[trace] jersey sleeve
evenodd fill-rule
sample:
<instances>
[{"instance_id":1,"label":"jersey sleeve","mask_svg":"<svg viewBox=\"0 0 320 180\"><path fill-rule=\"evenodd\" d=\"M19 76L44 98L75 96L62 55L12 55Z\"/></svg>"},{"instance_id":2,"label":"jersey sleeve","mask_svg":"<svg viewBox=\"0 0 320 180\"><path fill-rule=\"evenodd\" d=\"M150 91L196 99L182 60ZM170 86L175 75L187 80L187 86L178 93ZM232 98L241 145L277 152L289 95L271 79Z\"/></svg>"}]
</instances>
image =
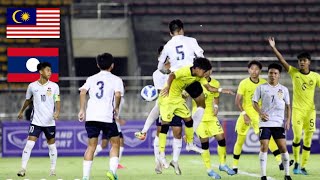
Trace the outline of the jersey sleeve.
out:
<instances>
[{"instance_id":1,"label":"jersey sleeve","mask_svg":"<svg viewBox=\"0 0 320 180\"><path fill-rule=\"evenodd\" d=\"M288 74L292 77L298 70L296 70L298 69L292 66L289 66Z\"/></svg>"},{"instance_id":2,"label":"jersey sleeve","mask_svg":"<svg viewBox=\"0 0 320 180\"><path fill-rule=\"evenodd\" d=\"M219 88L220 88L220 82L216 80L215 81L214 86L212 87ZM216 98L220 96L220 93L216 92L218 93L214 93L214 97Z\"/></svg>"},{"instance_id":3,"label":"jersey sleeve","mask_svg":"<svg viewBox=\"0 0 320 180\"><path fill-rule=\"evenodd\" d=\"M199 82L204 85L207 84L208 84L208 82L206 78L203 77L199 79ZM212 86L211 84L210 86Z\"/></svg>"},{"instance_id":4,"label":"jersey sleeve","mask_svg":"<svg viewBox=\"0 0 320 180\"><path fill-rule=\"evenodd\" d=\"M82 87L79 88L80 91L83 89L88 91L90 88L90 83L91 85L90 81L91 83L90 78L87 78L87 79L85 83Z\"/></svg>"},{"instance_id":5,"label":"jersey sleeve","mask_svg":"<svg viewBox=\"0 0 320 180\"><path fill-rule=\"evenodd\" d=\"M55 90L54 95L60 95L60 90L58 85L56 83L56 87Z\"/></svg>"},{"instance_id":6,"label":"jersey sleeve","mask_svg":"<svg viewBox=\"0 0 320 180\"><path fill-rule=\"evenodd\" d=\"M120 92L122 97L124 94L124 87L123 82L121 78L118 78L117 82L116 83L114 88L115 92Z\"/></svg>"},{"instance_id":7,"label":"jersey sleeve","mask_svg":"<svg viewBox=\"0 0 320 180\"><path fill-rule=\"evenodd\" d=\"M259 85L256 89L252 98L252 101L257 102L259 102L261 95L261 85Z\"/></svg>"},{"instance_id":8,"label":"jersey sleeve","mask_svg":"<svg viewBox=\"0 0 320 180\"><path fill-rule=\"evenodd\" d=\"M164 63L168 55L168 45L165 45L158 59L159 63L165 64Z\"/></svg>"},{"instance_id":9,"label":"jersey sleeve","mask_svg":"<svg viewBox=\"0 0 320 180\"><path fill-rule=\"evenodd\" d=\"M238 87L237 94L244 95L245 91L244 81L241 81Z\"/></svg>"},{"instance_id":10,"label":"jersey sleeve","mask_svg":"<svg viewBox=\"0 0 320 180\"><path fill-rule=\"evenodd\" d=\"M32 92L32 88L31 84L29 84L27 90L26 95L26 99L29 99L27 100L31 99L32 95L33 95Z\"/></svg>"},{"instance_id":11,"label":"jersey sleeve","mask_svg":"<svg viewBox=\"0 0 320 180\"><path fill-rule=\"evenodd\" d=\"M320 88L320 74L317 73L316 79L317 78L316 82L316 86Z\"/></svg>"},{"instance_id":12,"label":"jersey sleeve","mask_svg":"<svg viewBox=\"0 0 320 180\"><path fill-rule=\"evenodd\" d=\"M162 89L164 85L161 81L160 77L159 76L159 72L158 74L156 70L153 74L153 79L154 87L157 89Z\"/></svg>"},{"instance_id":13,"label":"jersey sleeve","mask_svg":"<svg viewBox=\"0 0 320 180\"><path fill-rule=\"evenodd\" d=\"M285 87L285 93L284 98L285 104L289 105L290 103L290 98L288 89Z\"/></svg>"},{"instance_id":14,"label":"jersey sleeve","mask_svg":"<svg viewBox=\"0 0 320 180\"><path fill-rule=\"evenodd\" d=\"M192 45L195 53L196 57L204 57L203 52L204 54L204 51L199 45L196 39L193 39Z\"/></svg>"},{"instance_id":15,"label":"jersey sleeve","mask_svg":"<svg viewBox=\"0 0 320 180\"><path fill-rule=\"evenodd\" d=\"M175 79L179 79L188 75L187 72L186 68L182 68L178 69L178 70L174 72L175 76ZM190 74L191 76L191 73Z\"/></svg>"}]
</instances>

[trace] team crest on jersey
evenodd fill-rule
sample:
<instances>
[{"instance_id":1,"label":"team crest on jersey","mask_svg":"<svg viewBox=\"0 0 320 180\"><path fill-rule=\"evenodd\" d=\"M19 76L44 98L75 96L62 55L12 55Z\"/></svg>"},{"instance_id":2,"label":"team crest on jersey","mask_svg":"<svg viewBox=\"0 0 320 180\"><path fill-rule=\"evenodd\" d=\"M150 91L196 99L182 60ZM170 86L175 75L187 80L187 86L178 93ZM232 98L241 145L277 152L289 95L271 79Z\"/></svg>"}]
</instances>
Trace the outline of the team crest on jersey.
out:
<instances>
[{"instance_id":1,"label":"team crest on jersey","mask_svg":"<svg viewBox=\"0 0 320 180\"><path fill-rule=\"evenodd\" d=\"M52 91L50 87L48 87L47 92L47 96L51 96L52 95Z\"/></svg>"},{"instance_id":2,"label":"team crest on jersey","mask_svg":"<svg viewBox=\"0 0 320 180\"><path fill-rule=\"evenodd\" d=\"M311 86L314 84L313 80L310 80L309 83L310 87Z\"/></svg>"},{"instance_id":3,"label":"team crest on jersey","mask_svg":"<svg viewBox=\"0 0 320 180\"><path fill-rule=\"evenodd\" d=\"M283 99L283 93L282 89L279 89L278 91L278 95L279 99Z\"/></svg>"}]
</instances>

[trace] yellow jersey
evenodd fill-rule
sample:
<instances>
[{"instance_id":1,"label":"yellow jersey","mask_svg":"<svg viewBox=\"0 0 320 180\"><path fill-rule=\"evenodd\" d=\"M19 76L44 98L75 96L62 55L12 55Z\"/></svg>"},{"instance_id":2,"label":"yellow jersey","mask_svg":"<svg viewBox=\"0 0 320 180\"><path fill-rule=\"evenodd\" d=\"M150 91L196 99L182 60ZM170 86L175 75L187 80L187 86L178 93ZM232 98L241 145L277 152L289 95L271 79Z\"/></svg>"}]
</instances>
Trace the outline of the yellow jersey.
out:
<instances>
[{"instance_id":1,"label":"yellow jersey","mask_svg":"<svg viewBox=\"0 0 320 180\"><path fill-rule=\"evenodd\" d=\"M255 113L255 111L252 104L252 98L256 89L258 86L267 82L265 79L261 78L258 79L260 80L256 83L251 80L249 76L248 78L242 80L239 85L238 87L237 94L243 95L242 96L242 106L245 111L252 111L252 109ZM261 106L261 101L259 101L259 105Z\"/></svg>"},{"instance_id":2,"label":"yellow jersey","mask_svg":"<svg viewBox=\"0 0 320 180\"><path fill-rule=\"evenodd\" d=\"M212 92L208 91L203 85L205 84L202 84L203 92L205 96L205 103L206 107L203 116L202 121L211 121L216 119L217 118L214 114L214 106L213 108L214 98L220 97L218 92ZM209 85L213 87L218 88L220 87L220 83L216 79L210 78L212 79L208 82L205 83L209 83ZM192 100L192 113L195 113L197 106L194 100Z\"/></svg>"},{"instance_id":3,"label":"yellow jersey","mask_svg":"<svg viewBox=\"0 0 320 180\"><path fill-rule=\"evenodd\" d=\"M208 83L206 79L203 76L202 78L195 76L193 76L191 72L191 67L193 66L186 66L184 67L183 67L174 72L175 76L175 78L172 83L169 92L169 98L172 103L172 101L174 102L184 100L182 97L182 93L185 88L191 84L196 81L198 81L202 84L206 84Z\"/></svg>"},{"instance_id":4,"label":"yellow jersey","mask_svg":"<svg viewBox=\"0 0 320 180\"><path fill-rule=\"evenodd\" d=\"M306 110L315 109L314 99L315 89L316 86L320 87L320 76L318 73L311 71L307 74L302 74L297 68L290 66L288 72L291 77L293 86L293 99L292 104L293 102L293 108L305 109Z\"/></svg>"}]
</instances>

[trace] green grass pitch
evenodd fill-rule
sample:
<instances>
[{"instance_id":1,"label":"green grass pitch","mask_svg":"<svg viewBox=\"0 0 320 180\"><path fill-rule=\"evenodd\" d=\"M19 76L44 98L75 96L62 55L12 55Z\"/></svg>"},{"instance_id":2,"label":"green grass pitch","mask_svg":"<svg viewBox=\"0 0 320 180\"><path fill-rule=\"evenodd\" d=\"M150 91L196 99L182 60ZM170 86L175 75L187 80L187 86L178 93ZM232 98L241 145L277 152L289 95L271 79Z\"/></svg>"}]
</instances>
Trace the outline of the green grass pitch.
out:
<instances>
[{"instance_id":1,"label":"green grass pitch","mask_svg":"<svg viewBox=\"0 0 320 180\"><path fill-rule=\"evenodd\" d=\"M211 179L207 175L200 155L182 155L179 160L180 167L182 171L182 175L180 176L174 174L173 168L165 169L162 174L158 175L154 173L154 156L124 156L121 161L121 164L127 168L118 170L117 173L120 180L201 180ZM22 180L26 179L33 180L56 180L60 179L67 180L82 179L82 157L58 157L56 173L57 173L57 177L49 177L49 157L43 157L39 158L35 157L31 157L28 164L27 174L24 178L17 177L16 173L20 168L21 158L0 158L0 180L4 180L8 179L15 180ZM239 166L240 174L233 176L229 176L224 172L219 172L218 167L218 159L217 155L212 155L212 163L215 171L219 173L223 179L245 180L250 179L260 179L260 168L258 154L254 155L242 155L240 159ZM97 157L94 160L91 172L91 180L101 180L106 179L105 173L108 169L109 163L109 157ZM320 174L319 170L320 155L311 155L307 169L310 175L306 176L298 175L292 175L292 168L291 166L290 171L292 178L297 180L304 179L312 180L319 179ZM268 158L267 175L273 179L283 179L283 171L279 171L278 166L272 154L268 154ZM231 165L232 161L232 155L227 155L228 165ZM172 157L168 156L166 160L170 161Z\"/></svg>"}]
</instances>

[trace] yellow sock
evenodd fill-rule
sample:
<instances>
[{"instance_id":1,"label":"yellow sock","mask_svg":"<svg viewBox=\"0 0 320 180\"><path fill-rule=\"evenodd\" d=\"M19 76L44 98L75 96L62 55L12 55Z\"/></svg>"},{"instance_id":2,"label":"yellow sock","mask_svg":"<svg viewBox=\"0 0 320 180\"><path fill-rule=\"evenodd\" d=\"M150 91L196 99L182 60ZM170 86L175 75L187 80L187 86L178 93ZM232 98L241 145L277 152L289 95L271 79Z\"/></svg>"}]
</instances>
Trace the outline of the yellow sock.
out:
<instances>
[{"instance_id":1,"label":"yellow sock","mask_svg":"<svg viewBox=\"0 0 320 180\"><path fill-rule=\"evenodd\" d=\"M303 142L303 148L302 153L301 164L301 168L305 168L306 165L310 156L310 150L311 144L313 133L314 132L305 132Z\"/></svg>"},{"instance_id":2,"label":"yellow sock","mask_svg":"<svg viewBox=\"0 0 320 180\"><path fill-rule=\"evenodd\" d=\"M208 148L206 151L205 149L201 155L204 163L204 164L208 171L209 168L210 170L211 168L210 153L209 149Z\"/></svg>"},{"instance_id":3,"label":"yellow sock","mask_svg":"<svg viewBox=\"0 0 320 180\"><path fill-rule=\"evenodd\" d=\"M274 154L276 161L280 164L282 162L281 157L281 155L277 145L275 141L271 135L271 138L269 142L269 147L270 151Z\"/></svg>"},{"instance_id":4,"label":"yellow sock","mask_svg":"<svg viewBox=\"0 0 320 180\"><path fill-rule=\"evenodd\" d=\"M238 165L239 160L241 153L243 144L244 144L246 137L245 135L239 135L238 133L236 144L235 142L233 154L234 155L233 162L233 167L237 167Z\"/></svg>"},{"instance_id":5,"label":"yellow sock","mask_svg":"<svg viewBox=\"0 0 320 180\"><path fill-rule=\"evenodd\" d=\"M297 163L301 162L300 161L300 149L301 145L300 144L302 132L302 126L293 125L295 124L294 122L296 121L293 121L292 124L293 124L292 128L294 137L293 136L292 148L294 160Z\"/></svg>"},{"instance_id":6,"label":"yellow sock","mask_svg":"<svg viewBox=\"0 0 320 180\"><path fill-rule=\"evenodd\" d=\"M167 135L163 133L159 133L159 152L165 152L166 143L166 139Z\"/></svg>"},{"instance_id":7,"label":"yellow sock","mask_svg":"<svg viewBox=\"0 0 320 180\"><path fill-rule=\"evenodd\" d=\"M193 127L185 127L185 131L186 139L187 143L192 143L193 141L193 136L194 132Z\"/></svg>"},{"instance_id":8,"label":"yellow sock","mask_svg":"<svg viewBox=\"0 0 320 180\"><path fill-rule=\"evenodd\" d=\"M296 144L295 145L295 141L294 143L293 141L292 148L294 159L295 162L298 163L300 162L300 156L299 158L300 152L300 142Z\"/></svg>"},{"instance_id":9,"label":"yellow sock","mask_svg":"<svg viewBox=\"0 0 320 180\"><path fill-rule=\"evenodd\" d=\"M226 161L226 146L219 146L219 144L217 150L220 162L220 165L225 165Z\"/></svg>"}]
</instances>

